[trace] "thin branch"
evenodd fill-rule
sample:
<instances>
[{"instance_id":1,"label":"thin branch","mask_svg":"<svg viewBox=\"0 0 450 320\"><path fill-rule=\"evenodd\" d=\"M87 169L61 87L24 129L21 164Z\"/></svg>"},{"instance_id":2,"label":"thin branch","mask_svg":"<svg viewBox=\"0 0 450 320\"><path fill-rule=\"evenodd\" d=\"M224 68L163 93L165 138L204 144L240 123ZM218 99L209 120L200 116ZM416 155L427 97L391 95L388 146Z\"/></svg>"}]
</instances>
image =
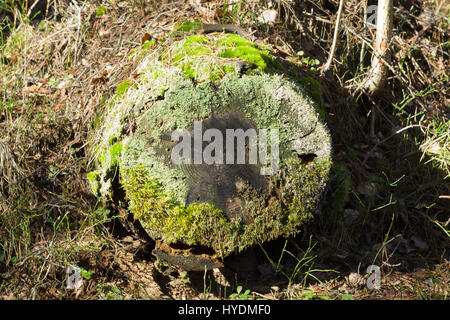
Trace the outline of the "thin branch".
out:
<instances>
[{"instance_id":1,"label":"thin branch","mask_svg":"<svg viewBox=\"0 0 450 320\"><path fill-rule=\"evenodd\" d=\"M324 73L330 69L333 59L336 48L336 46L338 35L341 13L343 8L344 0L340 0L339 5L336 22L334 33L332 46L329 55L328 59L325 65L321 69L321 73Z\"/></svg>"},{"instance_id":2,"label":"thin branch","mask_svg":"<svg viewBox=\"0 0 450 320\"><path fill-rule=\"evenodd\" d=\"M389 47L392 38L393 16L393 0L378 0L377 17L377 29L374 49L375 49L372 61L371 75L367 83L367 87L372 94L374 94L382 89L387 80L388 68L386 64L383 60L389 61L390 56Z\"/></svg>"}]
</instances>

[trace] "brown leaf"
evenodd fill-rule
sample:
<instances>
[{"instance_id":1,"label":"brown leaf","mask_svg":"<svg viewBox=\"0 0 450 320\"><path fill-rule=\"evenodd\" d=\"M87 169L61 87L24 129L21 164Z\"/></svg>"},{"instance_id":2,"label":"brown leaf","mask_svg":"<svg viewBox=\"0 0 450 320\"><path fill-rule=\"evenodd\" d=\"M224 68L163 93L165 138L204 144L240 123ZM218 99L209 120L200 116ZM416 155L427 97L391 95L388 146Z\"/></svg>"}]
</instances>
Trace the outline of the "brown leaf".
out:
<instances>
[{"instance_id":1,"label":"brown leaf","mask_svg":"<svg viewBox=\"0 0 450 320\"><path fill-rule=\"evenodd\" d=\"M32 85L28 87L27 86L27 90L33 93L37 93L39 90L39 86L37 85Z\"/></svg>"},{"instance_id":2,"label":"brown leaf","mask_svg":"<svg viewBox=\"0 0 450 320\"><path fill-rule=\"evenodd\" d=\"M143 44L152 39L152 37L149 33L145 33L142 38L141 40L141 44Z\"/></svg>"},{"instance_id":3,"label":"brown leaf","mask_svg":"<svg viewBox=\"0 0 450 320\"><path fill-rule=\"evenodd\" d=\"M13 55L9 60L9 65L11 65L15 63L18 59L18 56L17 55Z\"/></svg>"},{"instance_id":4,"label":"brown leaf","mask_svg":"<svg viewBox=\"0 0 450 320\"><path fill-rule=\"evenodd\" d=\"M44 95L49 93L51 92L47 89L42 87L42 83L41 85L32 85L28 87L27 88L28 91L32 93Z\"/></svg>"},{"instance_id":5,"label":"brown leaf","mask_svg":"<svg viewBox=\"0 0 450 320\"><path fill-rule=\"evenodd\" d=\"M106 70L104 70L101 75L101 76L94 78L91 80L91 83L94 84L104 83L106 80L107 74L108 76L108 71Z\"/></svg>"}]
</instances>

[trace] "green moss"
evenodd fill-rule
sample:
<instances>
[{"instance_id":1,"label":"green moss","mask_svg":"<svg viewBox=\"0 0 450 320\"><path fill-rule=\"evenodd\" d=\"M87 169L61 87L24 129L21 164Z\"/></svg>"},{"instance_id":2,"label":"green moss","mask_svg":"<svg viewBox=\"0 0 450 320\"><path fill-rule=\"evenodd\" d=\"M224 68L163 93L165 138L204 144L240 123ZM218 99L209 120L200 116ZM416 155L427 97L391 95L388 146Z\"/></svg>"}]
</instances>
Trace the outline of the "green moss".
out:
<instances>
[{"instance_id":1,"label":"green moss","mask_svg":"<svg viewBox=\"0 0 450 320\"><path fill-rule=\"evenodd\" d=\"M116 89L116 93L111 99L109 105L111 107L123 96L128 90L131 87L132 83L128 80L126 80L117 85Z\"/></svg>"},{"instance_id":2,"label":"green moss","mask_svg":"<svg viewBox=\"0 0 450 320\"><path fill-rule=\"evenodd\" d=\"M197 20L192 21L184 22L183 22L176 25L173 30L176 31L181 31L186 32L195 31L195 32L201 29L203 23Z\"/></svg>"},{"instance_id":3,"label":"green moss","mask_svg":"<svg viewBox=\"0 0 450 320\"><path fill-rule=\"evenodd\" d=\"M117 166L120 157L122 152L122 146L123 146L122 142L117 142L115 143L110 145L105 149L100 150L97 157L98 160L103 167L108 167Z\"/></svg>"},{"instance_id":4,"label":"green moss","mask_svg":"<svg viewBox=\"0 0 450 320\"><path fill-rule=\"evenodd\" d=\"M264 49L260 48L252 42L238 35L232 34L226 34L225 36L217 41L217 45L221 47L221 50L218 55L219 57L228 58L238 58L243 60L251 64L253 64L259 69L263 71L271 71L268 69L272 68L280 70L282 68L279 64L270 53L270 52Z\"/></svg>"},{"instance_id":5,"label":"green moss","mask_svg":"<svg viewBox=\"0 0 450 320\"><path fill-rule=\"evenodd\" d=\"M235 75L241 72L243 62L248 63L261 72L270 72L276 70L282 70L279 64L273 57L268 50L259 47L250 41L238 35L230 34L221 35L216 38L211 38L204 35L200 35L194 34L176 43L169 48L162 54L161 59L166 63L179 67L183 72L186 78L194 79L196 82L215 81L221 79L226 75ZM250 67L249 73L255 73Z\"/></svg>"},{"instance_id":6,"label":"green moss","mask_svg":"<svg viewBox=\"0 0 450 320\"><path fill-rule=\"evenodd\" d=\"M216 72L215 71L215 66L207 60L199 58L212 56L212 50L209 46L209 40L207 37L200 35L193 35L183 41L177 46L175 46L171 60L171 61L174 66L179 66L187 77L198 80L210 80ZM208 75L204 77L201 75Z\"/></svg>"},{"instance_id":7,"label":"green moss","mask_svg":"<svg viewBox=\"0 0 450 320\"><path fill-rule=\"evenodd\" d=\"M196 58L200 56L210 56L212 52L211 48L208 47L209 41L207 37L200 35L194 35L187 38L183 43L182 41L181 46L175 47L175 54L172 61L175 65L187 57L192 58Z\"/></svg>"},{"instance_id":8,"label":"green moss","mask_svg":"<svg viewBox=\"0 0 450 320\"><path fill-rule=\"evenodd\" d=\"M282 197L269 199L247 184L241 194L246 204L244 209L245 215L253 221L249 224L245 224L239 219L227 219L222 212L211 204L205 203L184 205L165 192L164 186L150 176L147 168L141 167L123 171L123 185L130 203L129 209L134 213L134 217L140 220L144 227L152 236L163 239L167 242L182 242L189 245L198 244L208 246L221 256L225 256L236 250L240 251L252 245L277 238L281 235L290 236L299 232L299 228L307 219L311 218L316 203L318 192L327 176L331 161L327 160L306 164L299 162L292 168L292 184L289 189L282 193Z\"/></svg>"},{"instance_id":9,"label":"green moss","mask_svg":"<svg viewBox=\"0 0 450 320\"><path fill-rule=\"evenodd\" d=\"M325 185L328 178L328 174L332 163L331 159L317 159L310 164L305 164L301 161L290 168L289 172L288 183L294 192L284 200L289 203L288 209L289 215L288 230L291 228L296 228L308 218L311 218L315 207L317 204L319 187L320 188Z\"/></svg>"},{"instance_id":10,"label":"green moss","mask_svg":"<svg viewBox=\"0 0 450 320\"><path fill-rule=\"evenodd\" d=\"M351 176L349 171L345 164L341 163L335 163L331 169L330 190L327 197L324 202L324 206L327 217L328 224L333 226L341 220L345 207L349 201L349 197L351 190Z\"/></svg>"},{"instance_id":11,"label":"green moss","mask_svg":"<svg viewBox=\"0 0 450 320\"><path fill-rule=\"evenodd\" d=\"M97 195L102 197L105 201L109 201L112 197L115 191L111 188L112 186L112 179L115 177L116 173L120 166L123 146L123 143L121 141L105 146L101 145L96 148L96 159L100 170L93 171L88 178L91 182L91 190Z\"/></svg>"},{"instance_id":12,"label":"green moss","mask_svg":"<svg viewBox=\"0 0 450 320\"><path fill-rule=\"evenodd\" d=\"M143 58L155 47L158 42L156 39L152 39L147 41L141 45L135 48L130 51L129 55L134 61L134 59L138 59L138 60ZM163 42L162 40L161 43Z\"/></svg>"},{"instance_id":13,"label":"green moss","mask_svg":"<svg viewBox=\"0 0 450 320\"><path fill-rule=\"evenodd\" d=\"M122 151L122 146L123 146L121 142L118 142L116 143L110 147L109 151L111 159L111 165L115 166L116 165L118 164L118 159L120 158Z\"/></svg>"},{"instance_id":14,"label":"green moss","mask_svg":"<svg viewBox=\"0 0 450 320\"><path fill-rule=\"evenodd\" d=\"M123 171L123 184L130 204L129 209L134 213L134 217L140 220L144 227L163 238L168 242L175 242L182 241L187 244L205 244L204 241L213 246L211 237L213 231L220 233L228 233L230 227L221 211L217 209L212 205L207 203L193 204L186 206L175 199L170 195L165 193L162 185L156 180L149 176L147 170L141 167Z\"/></svg>"},{"instance_id":15,"label":"green moss","mask_svg":"<svg viewBox=\"0 0 450 320\"><path fill-rule=\"evenodd\" d=\"M228 34L230 33L226 34L225 35L225 36L217 40L217 45L221 47L247 47L258 48L258 46L249 40L238 35L234 34Z\"/></svg>"},{"instance_id":16,"label":"green moss","mask_svg":"<svg viewBox=\"0 0 450 320\"><path fill-rule=\"evenodd\" d=\"M116 88L116 97L120 98L121 97L125 94L130 87L131 86L131 82L127 80L119 84Z\"/></svg>"},{"instance_id":17,"label":"green moss","mask_svg":"<svg viewBox=\"0 0 450 320\"><path fill-rule=\"evenodd\" d=\"M87 178L90 183L90 187L93 194L97 196L100 196L100 173L97 169L93 171L87 173Z\"/></svg>"},{"instance_id":18,"label":"green moss","mask_svg":"<svg viewBox=\"0 0 450 320\"><path fill-rule=\"evenodd\" d=\"M321 120L325 120L326 119L325 110L322 102L321 91L321 86L319 82L315 79L311 77L298 77L298 75L295 79L300 82L316 104L319 115Z\"/></svg>"},{"instance_id":19,"label":"green moss","mask_svg":"<svg viewBox=\"0 0 450 320\"><path fill-rule=\"evenodd\" d=\"M106 199L112 199L112 181L120 168L121 183L124 188L130 210L152 237L169 242L182 242L189 245L197 244L210 247L223 257L236 250L242 250L257 243L297 233L301 224L313 215L321 192L325 186L331 162L329 158L330 149L328 132L318 119L310 99L304 95L303 90L282 76L268 73L279 67L269 51L240 36L227 34L213 35L192 35L182 40L170 42L167 46L160 46L138 67L142 75L137 85L130 89L131 83L126 81L118 86L116 92L105 112L100 128L102 138L96 145L99 171L89 179L100 183L94 187ZM258 129L278 129L280 142L280 173L267 179L276 189L275 193L266 193L247 185L238 193L244 203L242 212L245 222L238 218L230 218L209 202L186 204L187 196L192 187L189 174L170 160L170 134L176 129L191 129L194 121L211 119L214 115L220 117L234 112ZM302 154L314 154L318 157L309 163L298 158ZM253 65L253 75L244 74L248 64ZM314 87L314 81L308 81ZM181 31L191 30L187 27ZM300 143L295 146L292 141Z\"/></svg>"},{"instance_id":20,"label":"green moss","mask_svg":"<svg viewBox=\"0 0 450 320\"><path fill-rule=\"evenodd\" d=\"M150 39L152 40L147 41L141 46L143 50L149 49L155 46L156 44L156 40L154 39Z\"/></svg>"},{"instance_id":21,"label":"green moss","mask_svg":"<svg viewBox=\"0 0 450 320\"><path fill-rule=\"evenodd\" d=\"M107 10L104 6L101 6L97 7L96 11L96 15L98 16L102 16L102 15L106 14Z\"/></svg>"}]
</instances>

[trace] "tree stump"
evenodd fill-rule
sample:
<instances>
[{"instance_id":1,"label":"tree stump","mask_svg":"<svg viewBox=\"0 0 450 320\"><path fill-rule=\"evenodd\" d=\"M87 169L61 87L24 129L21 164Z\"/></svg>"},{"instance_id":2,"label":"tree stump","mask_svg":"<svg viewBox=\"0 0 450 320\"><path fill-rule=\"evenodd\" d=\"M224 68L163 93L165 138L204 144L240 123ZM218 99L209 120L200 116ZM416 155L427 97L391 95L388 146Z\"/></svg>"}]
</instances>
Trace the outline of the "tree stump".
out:
<instances>
[{"instance_id":1,"label":"tree stump","mask_svg":"<svg viewBox=\"0 0 450 320\"><path fill-rule=\"evenodd\" d=\"M314 104L300 85L282 74L280 66L268 50L234 34L215 33L213 34L170 37L160 44L149 41L134 53L141 61L136 73L140 75L134 83L127 81L118 86L117 92L98 120L91 144L97 168L88 174L92 191L106 203L113 201L125 205L146 231L158 243L153 253L160 258L189 270L202 270L221 266L221 258L268 240L295 235L305 221L312 218L327 182L331 161L331 138Z\"/></svg>"}]
</instances>

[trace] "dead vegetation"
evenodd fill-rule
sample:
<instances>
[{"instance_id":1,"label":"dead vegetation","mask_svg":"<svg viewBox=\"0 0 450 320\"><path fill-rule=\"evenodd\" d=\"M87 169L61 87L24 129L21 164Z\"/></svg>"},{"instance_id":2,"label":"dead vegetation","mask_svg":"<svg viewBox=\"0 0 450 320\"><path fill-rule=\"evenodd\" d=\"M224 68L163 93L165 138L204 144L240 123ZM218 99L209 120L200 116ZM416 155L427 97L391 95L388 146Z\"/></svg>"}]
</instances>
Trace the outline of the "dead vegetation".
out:
<instances>
[{"instance_id":1,"label":"dead vegetation","mask_svg":"<svg viewBox=\"0 0 450 320\"><path fill-rule=\"evenodd\" d=\"M370 2L346 1L342 13L336 50L331 69L322 76L316 70L326 62L332 42L338 1L245 0L241 1L72 1L53 0L40 7L41 14L32 14L31 5L17 6L18 1L6 1L0 17L10 25L3 29L0 55L0 298L5 299L100 299L227 298L234 292L237 298L290 299L448 299L449 289L449 156L450 152L448 80L449 60L449 8L445 1L394 1L394 23L388 81L384 91L375 98L365 92L364 80L369 72L375 34L370 17ZM179 22L195 19L210 23L231 23L239 25L271 48L285 65L295 68L315 88L333 136L335 168L331 186L318 216L296 239L276 241L228 259L226 269L218 272L188 274L165 265L150 255L152 242L136 238L116 218L124 213L101 207L89 190L85 175L91 168L86 142L97 115L113 95L118 84L132 78L137 63L130 53L150 38L161 39ZM369 290L364 284L367 279L366 267L371 264L380 266L382 274L381 290ZM68 265L77 265L83 269L83 285L77 290L68 290L66 270ZM251 289L250 294L237 290L238 285Z\"/></svg>"}]
</instances>

